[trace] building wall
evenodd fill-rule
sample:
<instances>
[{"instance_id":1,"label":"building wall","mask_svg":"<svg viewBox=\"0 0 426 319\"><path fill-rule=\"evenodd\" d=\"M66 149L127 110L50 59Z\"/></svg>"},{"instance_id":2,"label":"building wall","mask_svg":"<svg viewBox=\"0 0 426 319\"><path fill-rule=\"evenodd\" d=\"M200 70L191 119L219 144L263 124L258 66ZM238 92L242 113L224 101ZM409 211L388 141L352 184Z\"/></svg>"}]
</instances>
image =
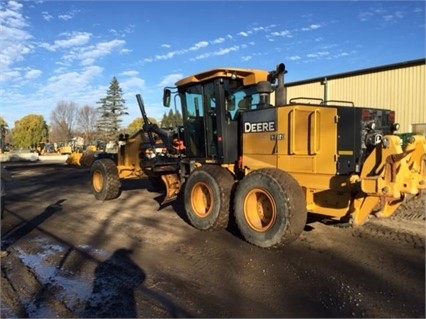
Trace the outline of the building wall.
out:
<instances>
[{"instance_id":1,"label":"building wall","mask_svg":"<svg viewBox=\"0 0 426 319\"><path fill-rule=\"evenodd\" d=\"M390 109L395 110L396 120L401 126L399 132L412 132L414 127L424 127L426 124L426 81L425 83L426 69L425 60L417 60L403 63L357 71L344 74L335 75L303 81L295 82L286 84L288 101L293 98L299 97L324 98L325 94L328 100L340 100L353 102L355 106L364 106Z\"/></svg>"}]
</instances>

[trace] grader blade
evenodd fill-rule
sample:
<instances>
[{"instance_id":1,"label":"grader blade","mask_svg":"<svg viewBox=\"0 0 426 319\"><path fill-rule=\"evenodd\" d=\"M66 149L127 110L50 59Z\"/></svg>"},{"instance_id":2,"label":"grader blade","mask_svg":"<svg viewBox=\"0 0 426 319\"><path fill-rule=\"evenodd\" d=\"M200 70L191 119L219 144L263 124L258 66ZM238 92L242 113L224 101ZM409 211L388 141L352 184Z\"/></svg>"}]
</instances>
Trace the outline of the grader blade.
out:
<instances>
[{"instance_id":1,"label":"grader blade","mask_svg":"<svg viewBox=\"0 0 426 319\"><path fill-rule=\"evenodd\" d=\"M161 175L161 178L164 183L166 191L166 192L165 196L161 204L163 205L171 202L175 200L176 200L177 197L179 193L181 185L178 177L177 174L164 174L166 175Z\"/></svg>"}]
</instances>

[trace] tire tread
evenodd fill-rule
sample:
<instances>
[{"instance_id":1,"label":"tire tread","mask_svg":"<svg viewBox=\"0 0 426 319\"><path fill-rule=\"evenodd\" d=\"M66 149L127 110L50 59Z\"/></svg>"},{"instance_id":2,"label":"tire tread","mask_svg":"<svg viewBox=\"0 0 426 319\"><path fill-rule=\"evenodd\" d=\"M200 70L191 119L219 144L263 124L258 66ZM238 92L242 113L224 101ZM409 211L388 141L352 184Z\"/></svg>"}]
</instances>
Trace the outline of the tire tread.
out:
<instances>
[{"instance_id":1,"label":"tire tread","mask_svg":"<svg viewBox=\"0 0 426 319\"><path fill-rule=\"evenodd\" d=\"M93 182L92 185L92 189L96 199L101 200L108 200L117 198L119 196L120 192L121 183L118 176L118 171L116 166L114 162L110 159L102 159L94 161L91 170L91 175L93 180L93 173L96 171L100 171L102 174L104 179L103 188L101 192L97 192L93 187Z\"/></svg>"}]
</instances>

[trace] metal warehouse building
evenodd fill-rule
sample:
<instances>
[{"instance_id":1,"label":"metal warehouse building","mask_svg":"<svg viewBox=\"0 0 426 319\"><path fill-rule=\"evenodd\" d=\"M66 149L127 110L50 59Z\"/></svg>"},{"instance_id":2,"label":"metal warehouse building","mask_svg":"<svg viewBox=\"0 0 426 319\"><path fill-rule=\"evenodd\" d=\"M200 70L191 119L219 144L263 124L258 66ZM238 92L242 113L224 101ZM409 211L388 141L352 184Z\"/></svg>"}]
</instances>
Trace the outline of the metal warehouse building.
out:
<instances>
[{"instance_id":1,"label":"metal warehouse building","mask_svg":"<svg viewBox=\"0 0 426 319\"><path fill-rule=\"evenodd\" d=\"M425 79L426 70L425 59L419 59L398 63L365 69L294 82L286 83L288 101L294 98L300 97L321 99L325 101L330 101L328 104L351 105L338 103L331 101L350 101L356 106L361 106L383 108L395 110L396 120L401 126L399 133L412 132L420 133L426 136L426 95L425 90L426 86Z\"/></svg>"}]
</instances>

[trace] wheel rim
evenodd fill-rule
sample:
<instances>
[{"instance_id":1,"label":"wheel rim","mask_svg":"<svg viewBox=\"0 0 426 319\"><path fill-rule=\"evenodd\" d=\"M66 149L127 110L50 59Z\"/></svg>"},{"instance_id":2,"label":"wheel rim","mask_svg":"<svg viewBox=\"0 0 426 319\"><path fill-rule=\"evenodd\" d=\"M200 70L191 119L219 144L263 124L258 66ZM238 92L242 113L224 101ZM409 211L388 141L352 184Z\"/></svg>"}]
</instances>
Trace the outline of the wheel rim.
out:
<instances>
[{"instance_id":1,"label":"wheel rim","mask_svg":"<svg viewBox=\"0 0 426 319\"><path fill-rule=\"evenodd\" d=\"M277 214L277 210L275 201L271 195L266 191L262 189L255 188L249 192L245 198L244 205L244 215L247 222L250 227L256 231L260 232L264 232L270 229L275 223Z\"/></svg>"},{"instance_id":2,"label":"wheel rim","mask_svg":"<svg viewBox=\"0 0 426 319\"><path fill-rule=\"evenodd\" d=\"M96 192L100 192L102 190L103 186L103 177L101 173L102 172L96 171L93 174L92 180L93 188L94 188Z\"/></svg>"},{"instance_id":3,"label":"wheel rim","mask_svg":"<svg viewBox=\"0 0 426 319\"><path fill-rule=\"evenodd\" d=\"M191 196L191 202L194 213L198 216L202 218L207 216L211 213L213 204L213 196L212 191L210 187L203 183L196 183L192 189Z\"/></svg>"}]
</instances>

